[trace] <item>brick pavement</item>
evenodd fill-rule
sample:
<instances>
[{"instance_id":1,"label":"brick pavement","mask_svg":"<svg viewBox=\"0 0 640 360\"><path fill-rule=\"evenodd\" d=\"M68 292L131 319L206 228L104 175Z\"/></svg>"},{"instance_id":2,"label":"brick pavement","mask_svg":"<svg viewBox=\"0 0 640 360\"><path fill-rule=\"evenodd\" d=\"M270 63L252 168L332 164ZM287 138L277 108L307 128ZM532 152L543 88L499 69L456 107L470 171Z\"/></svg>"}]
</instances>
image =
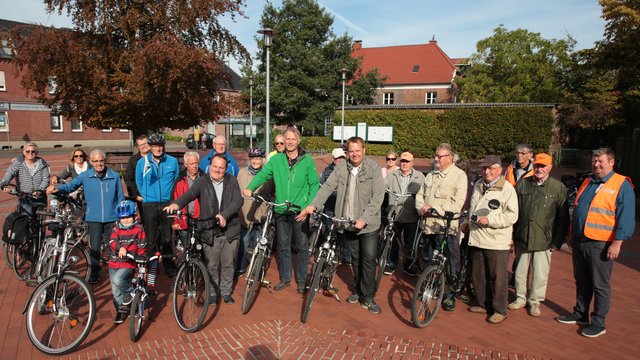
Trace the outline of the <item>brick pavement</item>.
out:
<instances>
[{"instance_id":1,"label":"brick pavement","mask_svg":"<svg viewBox=\"0 0 640 360\"><path fill-rule=\"evenodd\" d=\"M640 237L637 230L634 239L623 247L623 255L614 267L612 308L608 318L607 335L594 339L587 339L578 334L579 326L558 324L553 318L572 310L575 297L570 254L566 250L554 253L546 301L541 306L542 316L538 318L529 317L524 310L510 311L508 320L499 325L488 324L484 316L467 312L466 305L458 302L456 311L439 313L433 323L425 329L417 329L411 324L410 300L415 280L398 273L385 277L376 298L382 309L382 315L373 315L358 306L319 295L316 299L307 324L299 323L304 299L290 287L278 293L261 289L254 306L247 315L241 315L240 302L244 287L244 278L236 285L234 295L236 303L232 305L219 304L210 308L204 328L195 334L186 334L178 328L172 315L170 281L162 274L159 279L159 293L152 306L153 318L143 330L142 338L135 344L128 339L128 326L113 326L114 313L108 282L104 281L95 287L98 310L97 318L90 335L76 352L65 357L71 359L135 359L139 358L216 359L439 359L449 358L470 359L626 359L636 358L637 348L634 336L640 328L640 282L636 281L640 267ZM32 288L25 287L5 265L0 265L0 342L0 359L40 359L46 358L29 343L21 311ZM352 281L350 270L341 265L334 285L340 289L339 296L344 299L349 293L348 286ZM16 206L14 198L0 193L0 221ZM65 163L64 156L47 158L56 173ZM278 281L275 261L266 277L274 283ZM318 169L328 161L326 157L317 158ZM9 160L0 158L0 169L6 169Z\"/></svg>"}]
</instances>

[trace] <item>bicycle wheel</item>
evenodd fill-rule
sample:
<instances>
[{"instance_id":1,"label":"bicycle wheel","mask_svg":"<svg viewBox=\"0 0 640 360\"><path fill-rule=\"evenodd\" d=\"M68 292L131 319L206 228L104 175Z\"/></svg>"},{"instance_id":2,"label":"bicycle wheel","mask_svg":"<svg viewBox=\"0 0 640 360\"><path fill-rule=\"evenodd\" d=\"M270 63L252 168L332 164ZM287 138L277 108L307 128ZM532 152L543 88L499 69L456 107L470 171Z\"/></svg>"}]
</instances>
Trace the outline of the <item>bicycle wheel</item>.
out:
<instances>
[{"instance_id":1,"label":"bicycle wheel","mask_svg":"<svg viewBox=\"0 0 640 360\"><path fill-rule=\"evenodd\" d=\"M38 285L28 303L26 313L26 323L29 340L42 352L52 355L61 355L75 350L89 334L95 318L96 308L94 296L86 282L74 274L64 274L58 282L56 276L51 276ZM49 299L43 304L41 299ZM54 303L56 308L54 312Z\"/></svg>"},{"instance_id":2,"label":"bicycle wheel","mask_svg":"<svg viewBox=\"0 0 640 360\"><path fill-rule=\"evenodd\" d=\"M412 297L411 308L411 314L414 325L421 328L425 327L431 323L438 311L444 294L445 280L443 271L437 265L433 265L426 268L417 281L415 289Z\"/></svg>"},{"instance_id":3,"label":"bicycle wheel","mask_svg":"<svg viewBox=\"0 0 640 360\"><path fill-rule=\"evenodd\" d=\"M255 255L255 259L254 262L251 266L251 270L249 274L247 274L245 288L241 308L243 314L247 314L252 305L253 302L260 285L263 269L265 259L265 255L263 251L259 250L258 249L259 253Z\"/></svg>"},{"instance_id":4,"label":"bicycle wheel","mask_svg":"<svg viewBox=\"0 0 640 360\"><path fill-rule=\"evenodd\" d=\"M13 256L14 271L17 277L22 280L27 280L31 275L35 266L37 259L33 254L33 250L32 248L34 245L33 240L30 239L15 247L14 258Z\"/></svg>"},{"instance_id":5,"label":"bicycle wheel","mask_svg":"<svg viewBox=\"0 0 640 360\"><path fill-rule=\"evenodd\" d=\"M384 270L387 264L388 259L391 248L392 238L390 241L387 236L385 232L385 236L383 242L383 247L380 252L378 259L378 266L376 274L375 283L375 290L377 291L381 282L383 276Z\"/></svg>"},{"instance_id":6,"label":"bicycle wheel","mask_svg":"<svg viewBox=\"0 0 640 360\"><path fill-rule=\"evenodd\" d=\"M72 256L76 257L77 261L73 262L65 271L76 274L81 278L87 281L89 280L90 272L89 270L90 258L89 250L81 242L73 246L73 242L67 242L68 249L67 260L68 262Z\"/></svg>"},{"instance_id":7,"label":"bicycle wheel","mask_svg":"<svg viewBox=\"0 0 640 360\"><path fill-rule=\"evenodd\" d=\"M14 268L14 259L15 245L9 244L3 242L3 253L5 262L8 268L13 270Z\"/></svg>"},{"instance_id":8,"label":"bicycle wheel","mask_svg":"<svg viewBox=\"0 0 640 360\"><path fill-rule=\"evenodd\" d=\"M304 305L301 321L305 324L307 319L310 312L311 308L313 302L317 291L319 290L322 273L325 266L326 261L327 261L325 256L321 256L314 266L311 285L309 289L307 298Z\"/></svg>"},{"instance_id":9,"label":"bicycle wheel","mask_svg":"<svg viewBox=\"0 0 640 360\"><path fill-rule=\"evenodd\" d=\"M318 253L317 249L318 245L318 241L321 235L322 230L321 227L314 227L314 228L309 236L309 254L314 256L314 258L317 258Z\"/></svg>"},{"instance_id":10,"label":"bicycle wheel","mask_svg":"<svg viewBox=\"0 0 640 360\"><path fill-rule=\"evenodd\" d=\"M129 335L131 341L136 342L140 337L141 330L144 319L144 306L142 298L142 294L140 291L136 291L136 293L132 301L131 306L130 312Z\"/></svg>"},{"instance_id":11,"label":"bicycle wheel","mask_svg":"<svg viewBox=\"0 0 640 360\"><path fill-rule=\"evenodd\" d=\"M198 259L192 259L188 262L184 262L179 269L175 280L173 296L173 306L174 316L180 328L187 332L194 332L198 330L204 321L206 316L209 304L208 300L210 288L207 269L202 261Z\"/></svg>"}]
</instances>

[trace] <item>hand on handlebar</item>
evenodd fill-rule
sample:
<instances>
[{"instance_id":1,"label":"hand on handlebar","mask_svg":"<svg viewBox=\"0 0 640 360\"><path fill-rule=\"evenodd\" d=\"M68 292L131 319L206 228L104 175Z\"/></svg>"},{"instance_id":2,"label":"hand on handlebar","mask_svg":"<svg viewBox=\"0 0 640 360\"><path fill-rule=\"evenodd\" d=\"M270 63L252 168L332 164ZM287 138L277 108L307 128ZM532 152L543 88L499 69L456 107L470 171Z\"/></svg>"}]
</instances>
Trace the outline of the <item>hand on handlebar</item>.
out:
<instances>
[{"instance_id":1,"label":"hand on handlebar","mask_svg":"<svg viewBox=\"0 0 640 360\"><path fill-rule=\"evenodd\" d=\"M171 214L179 210L179 206L177 204L173 203L163 208L163 212L164 211Z\"/></svg>"},{"instance_id":2,"label":"hand on handlebar","mask_svg":"<svg viewBox=\"0 0 640 360\"><path fill-rule=\"evenodd\" d=\"M244 189L243 191L243 195L246 197L251 197L253 193L250 189Z\"/></svg>"},{"instance_id":3,"label":"hand on handlebar","mask_svg":"<svg viewBox=\"0 0 640 360\"><path fill-rule=\"evenodd\" d=\"M429 204L425 204L420 210L420 215L424 216L425 215L429 213L429 212L432 208Z\"/></svg>"},{"instance_id":4,"label":"hand on handlebar","mask_svg":"<svg viewBox=\"0 0 640 360\"><path fill-rule=\"evenodd\" d=\"M220 214L218 214L214 217L216 218L219 225L222 228L226 227L226 221L222 215Z\"/></svg>"},{"instance_id":5,"label":"hand on handlebar","mask_svg":"<svg viewBox=\"0 0 640 360\"><path fill-rule=\"evenodd\" d=\"M364 219L360 218L356 220L354 227L359 230L360 230L364 229L367 225L366 221Z\"/></svg>"},{"instance_id":6,"label":"hand on handlebar","mask_svg":"<svg viewBox=\"0 0 640 360\"><path fill-rule=\"evenodd\" d=\"M120 258L127 257L127 251L125 247L120 247L118 254L119 259Z\"/></svg>"},{"instance_id":7,"label":"hand on handlebar","mask_svg":"<svg viewBox=\"0 0 640 360\"><path fill-rule=\"evenodd\" d=\"M485 216L478 216L476 222L479 226L485 227L489 225L489 221L487 217Z\"/></svg>"}]
</instances>

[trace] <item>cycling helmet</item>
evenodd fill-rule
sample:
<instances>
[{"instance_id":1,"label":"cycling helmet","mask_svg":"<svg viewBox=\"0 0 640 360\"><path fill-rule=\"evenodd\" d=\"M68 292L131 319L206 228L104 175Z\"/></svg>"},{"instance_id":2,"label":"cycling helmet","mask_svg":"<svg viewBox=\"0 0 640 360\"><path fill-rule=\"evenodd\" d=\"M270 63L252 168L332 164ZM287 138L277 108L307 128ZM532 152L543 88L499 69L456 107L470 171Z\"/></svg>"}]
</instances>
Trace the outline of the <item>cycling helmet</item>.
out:
<instances>
[{"instance_id":1,"label":"cycling helmet","mask_svg":"<svg viewBox=\"0 0 640 360\"><path fill-rule=\"evenodd\" d=\"M264 158L265 156L265 152L260 148L253 148L248 151L248 157L250 158L255 157L259 157Z\"/></svg>"},{"instance_id":2,"label":"cycling helmet","mask_svg":"<svg viewBox=\"0 0 640 360\"><path fill-rule=\"evenodd\" d=\"M153 133L148 136L148 144L151 145L160 145L164 146L166 143L165 137L160 133Z\"/></svg>"},{"instance_id":3,"label":"cycling helmet","mask_svg":"<svg viewBox=\"0 0 640 360\"><path fill-rule=\"evenodd\" d=\"M132 217L134 216L137 210L136 204L133 201L129 200L125 200L121 202L116 206L116 215L119 219L123 218Z\"/></svg>"}]
</instances>

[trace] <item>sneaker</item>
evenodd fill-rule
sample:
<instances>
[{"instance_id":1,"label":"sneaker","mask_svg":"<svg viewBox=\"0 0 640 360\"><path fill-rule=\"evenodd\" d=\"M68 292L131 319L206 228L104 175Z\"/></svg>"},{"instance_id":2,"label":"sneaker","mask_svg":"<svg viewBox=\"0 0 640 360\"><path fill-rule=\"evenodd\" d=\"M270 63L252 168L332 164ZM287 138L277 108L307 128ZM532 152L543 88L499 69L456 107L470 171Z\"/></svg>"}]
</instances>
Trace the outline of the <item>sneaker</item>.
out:
<instances>
[{"instance_id":1,"label":"sneaker","mask_svg":"<svg viewBox=\"0 0 640 360\"><path fill-rule=\"evenodd\" d=\"M504 315L496 312L488 318L487 322L494 324L498 324L505 320L507 317L507 315Z\"/></svg>"},{"instance_id":2,"label":"sneaker","mask_svg":"<svg viewBox=\"0 0 640 360\"><path fill-rule=\"evenodd\" d=\"M307 289L305 283L303 282L301 282L297 284L297 292L298 294L302 294L306 293Z\"/></svg>"},{"instance_id":3,"label":"sneaker","mask_svg":"<svg viewBox=\"0 0 640 360\"><path fill-rule=\"evenodd\" d=\"M126 292L123 296L123 298L122 305L126 305L124 306L130 305L133 299L133 294L127 293Z\"/></svg>"},{"instance_id":4,"label":"sneaker","mask_svg":"<svg viewBox=\"0 0 640 360\"><path fill-rule=\"evenodd\" d=\"M208 299L208 303L211 305L213 305L217 304L217 299L218 301L217 294L210 294Z\"/></svg>"},{"instance_id":5,"label":"sneaker","mask_svg":"<svg viewBox=\"0 0 640 360\"><path fill-rule=\"evenodd\" d=\"M446 299L442 301L442 309L446 311L454 311L455 309L455 299L453 298L449 298L451 299Z\"/></svg>"},{"instance_id":6,"label":"sneaker","mask_svg":"<svg viewBox=\"0 0 640 360\"><path fill-rule=\"evenodd\" d=\"M395 267L391 266L392 265L387 264L384 269L383 274L386 275L392 275L395 270Z\"/></svg>"},{"instance_id":7,"label":"sneaker","mask_svg":"<svg viewBox=\"0 0 640 360\"><path fill-rule=\"evenodd\" d=\"M468 311L474 313L481 313L486 314L487 312L487 311L484 307L478 306L473 306L469 308L468 307Z\"/></svg>"},{"instance_id":8,"label":"sneaker","mask_svg":"<svg viewBox=\"0 0 640 360\"><path fill-rule=\"evenodd\" d=\"M518 299L508 304L508 309L515 310L524 308L526 304L526 302L524 299L520 298L518 298Z\"/></svg>"},{"instance_id":9,"label":"sneaker","mask_svg":"<svg viewBox=\"0 0 640 360\"><path fill-rule=\"evenodd\" d=\"M540 305L538 304L531 304L529 308L528 312L530 316L537 317L541 316Z\"/></svg>"},{"instance_id":10,"label":"sneaker","mask_svg":"<svg viewBox=\"0 0 640 360\"><path fill-rule=\"evenodd\" d=\"M234 304L234 300L232 296L229 294L225 295L223 295L223 299L226 304Z\"/></svg>"},{"instance_id":11,"label":"sneaker","mask_svg":"<svg viewBox=\"0 0 640 360\"><path fill-rule=\"evenodd\" d=\"M594 325L590 325L583 329L580 333L583 336L591 338L599 337L600 336L606 334L606 330L605 327Z\"/></svg>"},{"instance_id":12,"label":"sneaker","mask_svg":"<svg viewBox=\"0 0 640 360\"><path fill-rule=\"evenodd\" d=\"M114 322L116 324L121 324L125 321L127 317L127 313L118 311L116 314L116 316Z\"/></svg>"},{"instance_id":13,"label":"sneaker","mask_svg":"<svg viewBox=\"0 0 640 360\"><path fill-rule=\"evenodd\" d=\"M285 288L289 286L290 286L290 281L280 281L279 283L275 285L274 290L277 291L281 291Z\"/></svg>"},{"instance_id":14,"label":"sneaker","mask_svg":"<svg viewBox=\"0 0 640 360\"><path fill-rule=\"evenodd\" d=\"M585 325L589 325L589 319L585 317L582 317L575 313L572 313L568 315L559 316L561 317L556 318L557 321L564 324L572 324Z\"/></svg>"},{"instance_id":15,"label":"sneaker","mask_svg":"<svg viewBox=\"0 0 640 360\"><path fill-rule=\"evenodd\" d=\"M353 294L346 298L347 303L353 303L351 304L358 302L359 300L359 295L357 294Z\"/></svg>"},{"instance_id":16,"label":"sneaker","mask_svg":"<svg viewBox=\"0 0 640 360\"><path fill-rule=\"evenodd\" d=\"M246 270L241 270L234 273L234 279L237 279L243 276L246 272Z\"/></svg>"},{"instance_id":17,"label":"sneaker","mask_svg":"<svg viewBox=\"0 0 640 360\"><path fill-rule=\"evenodd\" d=\"M369 301L362 301L361 303L361 307L366 308L372 313L377 314L381 313L381 309L373 299Z\"/></svg>"}]
</instances>

